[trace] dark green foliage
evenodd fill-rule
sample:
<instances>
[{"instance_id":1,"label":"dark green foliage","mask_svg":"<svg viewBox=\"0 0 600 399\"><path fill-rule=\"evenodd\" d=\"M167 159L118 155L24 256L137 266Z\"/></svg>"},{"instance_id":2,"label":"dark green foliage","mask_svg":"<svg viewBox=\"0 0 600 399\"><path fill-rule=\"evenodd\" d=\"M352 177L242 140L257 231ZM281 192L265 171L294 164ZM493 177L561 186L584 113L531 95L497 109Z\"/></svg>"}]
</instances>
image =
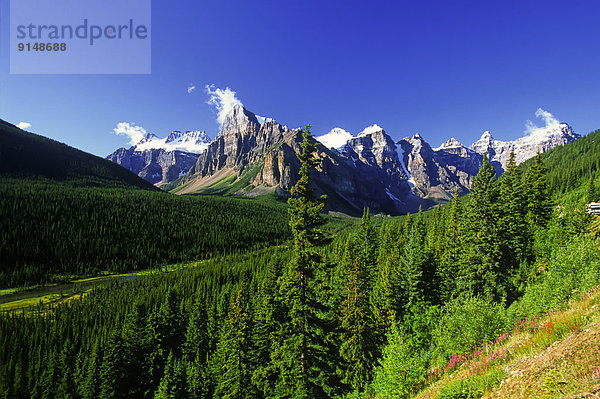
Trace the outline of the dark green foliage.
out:
<instances>
[{"instance_id":1,"label":"dark green foliage","mask_svg":"<svg viewBox=\"0 0 600 399\"><path fill-rule=\"evenodd\" d=\"M198 196L192 197L180 197L169 194L135 190L84 188L70 188L60 185L35 184L0 179L0 287L39 282L50 281L58 276L88 276L105 270L120 272L178 262L208 258L216 254L232 252L265 243L276 244L285 242L290 237L284 204L242 199Z\"/></svg>"},{"instance_id":2,"label":"dark green foliage","mask_svg":"<svg viewBox=\"0 0 600 399\"><path fill-rule=\"evenodd\" d=\"M524 184L526 188L527 202L527 218L533 229L545 227L551 216L552 201L551 198L550 187L547 181L547 170L541 155L538 151L534 164L527 170L524 179Z\"/></svg>"},{"instance_id":3,"label":"dark green foliage","mask_svg":"<svg viewBox=\"0 0 600 399\"><path fill-rule=\"evenodd\" d=\"M526 192L515 164L514 152L511 152L507 168L500 181L500 212L499 223L501 238L502 265L511 282L508 286L510 297L514 298L518 293L523 291L526 278L524 271L527 262L530 258L531 237L527 223L527 201Z\"/></svg>"},{"instance_id":4,"label":"dark green foliage","mask_svg":"<svg viewBox=\"0 0 600 399\"><path fill-rule=\"evenodd\" d=\"M233 297L228 314L222 328L216 355L218 359L215 370L217 383L215 393L218 398L241 399L251 396L251 378L249 354L250 350L250 329L246 295L242 287Z\"/></svg>"},{"instance_id":5,"label":"dark green foliage","mask_svg":"<svg viewBox=\"0 0 600 399\"><path fill-rule=\"evenodd\" d=\"M322 203L314 197L310 183L313 143L307 128L303 145L301 183L295 188L290 213L295 245L236 253L255 244L284 242L284 234L278 234L279 207L240 200L173 197L165 194L118 190L74 189L72 198L60 191L70 207L85 209L95 223L108 229L101 219L110 213L95 213L92 205L101 207L109 200L133 214L119 213L137 222L159 210L153 224L176 227L131 255L160 254L163 243L184 237L188 230L174 219L191 214L188 224L210 212L239 214L257 211L257 218L204 219L188 237L213 237L204 245L215 253L234 252L209 258L196 267L120 281L94 290L82 298L42 312L0 314L0 398L89 398L108 397L149 398L411 397L423 387L433 366L441 367L451 355L469 352L484 341L493 340L519 317L543 313L565 302L574 293L600 284L600 253L597 239L589 235L590 217L583 210L594 188L589 173L598 182L597 169L589 169L587 152L578 152L588 174L571 179L572 191L562 194L549 184L549 204L529 191L532 184L545 190L544 180L554 175L553 152L566 152L570 145L528 162L533 171L510 164L504 176L496 178L487 159L474 182L472 195L431 211L401 218L383 219L364 213L363 219L323 226ZM439 397L473 397L481 395L487 384L474 378L444 388ZM68 209L56 201L45 204L53 189L39 189L39 208L52 211L52 220L63 220ZM66 256L74 249L65 245L78 231L75 223L62 225L65 232L53 232ZM17 194L28 192L22 186L4 190L16 198L9 203L18 210ZM14 217L9 226L33 234L27 223ZM133 242L126 229L109 230ZM34 209L33 188L28 201L26 209ZM337 232L330 243L323 231ZM170 214L169 207L182 208ZM2 231L3 239L13 233Z\"/></svg>"},{"instance_id":6,"label":"dark green foliage","mask_svg":"<svg viewBox=\"0 0 600 399\"><path fill-rule=\"evenodd\" d=\"M464 235L464 244L458 280L459 288L463 293L474 295L482 295L491 299L501 299L505 294L505 270L501 270L501 247L499 219L498 185L494 170L484 154L483 163L478 174L474 179L470 197L469 205L465 220Z\"/></svg>"},{"instance_id":7,"label":"dark green foliage","mask_svg":"<svg viewBox=\"0 0 600 399\"><path fill-rule=\"evenodd\" d=\"M291 191L292 196L288 201L290 208L290 224L294 238L293 258L288 264L279 283L280 300L286 309L286 327L281 332L282 336L281 347L276 354L276 363L279 374L276 390L278 394L295 398L323 397L325 393L325 358L327 350L323 329L324 325L323 314L325 310L325 304L319 300L319 289L323 287L320 276L323 265L321 257L315 248L326 243L327 239L320 228L326 223L321 215L325 198L316 199L311 184L311 170L317 165L317 161L313 156L315 149L315 141L307 125L303 133L302 151L298 156L302 164L300 171L300 178Z\"/></svg>"},{"instance_id":8,"label":"dark green foliage","mask_svg":"<svg viewBox=\"0 0 600 399\"><path fill-rule=\"evenodd\" d=\"M0 178L36 179L57 181L67 183L71 186L90 186L120 188L140 188L152 191L159 191L152 184L142 179L123 167L105 159L84 152L53 140L38 135L23 131L0 119Z\"/></svg>"}]
</instances>

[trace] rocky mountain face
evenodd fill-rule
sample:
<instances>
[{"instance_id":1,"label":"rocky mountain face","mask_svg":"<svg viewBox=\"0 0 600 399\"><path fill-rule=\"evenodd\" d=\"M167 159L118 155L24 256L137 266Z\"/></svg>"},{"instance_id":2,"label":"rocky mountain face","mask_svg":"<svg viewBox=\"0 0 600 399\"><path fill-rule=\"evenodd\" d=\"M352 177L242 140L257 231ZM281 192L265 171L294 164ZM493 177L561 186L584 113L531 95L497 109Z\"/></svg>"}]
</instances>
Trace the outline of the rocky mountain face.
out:
<instances>
[{"instance_id":1,"label":"rocky mountain face","mask_svg":"<svg viewBox=\"0 0 600 399\"><path fill-rule=\"evenodd\" d=\"M506 167L511 151L514 151L517 164L521 163L537 154L538 150L541 152L545 152L559 145L563 145L572 142L581 136L574 132L568 124L564 123L554 123L547 127L538 129L530 134L512 141L503 141L495 140L489 131L484 132L480 139L471 145L470 148L481 155L486 154L498 172L503 172Z\"/></svg>"},{"instance_id":2,"label":"rocky mountain face","mask_svg":"<svg viewBox=\"0 0 600 399\"><path fill-rule=\"evenodd\" d=\"M173 131L166 138L160 139L155 134L148 134L135 145L128 149L120 148L106 158L123 166L144 179L154 184L158 185L171 182L185 175L196 162L200 153L204 151L211 141L209 136L203 131L188 131L184 133L180 131Z\"/></svg>"},{"instance_id":3,"label":"rocky mountain face","mask_svg":"<svg viewBox=\"0 0 600 399\"><path fill-rule=\"evenodd\" d=\"M190 168L194 165L198 157L196 154L180 151L167 151L162 148L158 149L137 150L135 146L128 149L120 148L106 158L126 168L146 180L154 184L165 183L171 182L185 175Z\"/></svg>"},{"instance_id":4,"label":"rocky mountain face","mask_svg":"<svg viewBox=\"0 0 600 399\"><path fill-rule=\"evenodd\" d=\"M487 132L468 148L452 137L438 148L433 148L418 134L395 142L379 125L369 126L355 137L340 127L318 137L316 157L321 161L312 178L317 192L328 196L328 209L358 215L368 206L372 211L396 214L418 211L419 206L427 208L437 203L448 201L457 190L461 194L467 193L486 154L499 174L504 171L510 152L514 151L519 163L542 151L570 142L579 137L568 125L557 123L513 141L497 141ZM300 129L291 129L271 119L257 116L240 105L236 105L223 121L221 130L215 139L209 142L204 132L184 133L174 132L165 139L149 136L129 149L119 149L108 158L126 167L153 183L170 182L182 176L180 193L231 193L253 196L274 192L285 196L297 181L300 164L297 155L301 150L302 133ZM200 142L203 151L189 152L178 150L184 144L192 147Z\"/></svg>"},{"instance_id":5,"label":"rocky mountain face","mask_svg":"<svg viewBox=\"0 0 600 399\"><path fill-rule=\"evenodd\" d=\"M407 137L397 142L398 150L402 155L402 159L410 176L414 193L420 197L433 199L437 202L448 200L452 197L454 192L458 190L459 194L465 194L470 186L473 178L477 173L482 161L482 156L474 151L467 148L455 139L450 139L437 149L433 149L418 133L417 134L411 137Z\"/></svg>"},{"instance_id":6,"label":"rocky mountain face","mask_svg":"<svg viewBox=\"0 0 600 399\"><path fill-rule=\"evenodd\" d=\"M210 191L212 187L221 187L220 183L233 177L245 184L239 191L246 195L257 195L272 191L284 194L296 183L300 166L298 158L302 137L300 129L290 129L268 118L261 125L252 113L237 105L224 122L222 130L185 177L186 186L181 193ZM312 178L318 194L328 194L328 208L358 215L366 205L374 211L383 211L391 213L414 212L423 201L417 196L412 194L405 169L401 164L394 141L379 127L371 127L349 141L340 152L318 143L316 156L321 162Z\"/></svg>"}]
</instances>

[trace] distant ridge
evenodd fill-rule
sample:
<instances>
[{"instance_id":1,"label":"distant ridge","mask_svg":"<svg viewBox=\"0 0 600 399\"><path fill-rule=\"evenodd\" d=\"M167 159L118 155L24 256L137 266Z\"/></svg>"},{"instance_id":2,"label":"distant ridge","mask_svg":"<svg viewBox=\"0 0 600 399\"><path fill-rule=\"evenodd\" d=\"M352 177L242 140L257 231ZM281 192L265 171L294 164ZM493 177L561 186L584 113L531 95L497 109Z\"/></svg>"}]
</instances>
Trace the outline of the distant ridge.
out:
<instances>
[{"instance_id":1,"label":"distant ridge","mask_svg":"<svg viewBox=\"0 0 600 399\"><path fill-rule=\"evenodd\" d=\"M69 183L80 186L122 187L127 188L136 188L150 190L158 190L152 184L140 178L126 169L112 162L69 146L59 142L39 135L24 131L9 123L0 119L0 178L37 179L47 179L58 182Z\"/></svg>"}]
</instances>

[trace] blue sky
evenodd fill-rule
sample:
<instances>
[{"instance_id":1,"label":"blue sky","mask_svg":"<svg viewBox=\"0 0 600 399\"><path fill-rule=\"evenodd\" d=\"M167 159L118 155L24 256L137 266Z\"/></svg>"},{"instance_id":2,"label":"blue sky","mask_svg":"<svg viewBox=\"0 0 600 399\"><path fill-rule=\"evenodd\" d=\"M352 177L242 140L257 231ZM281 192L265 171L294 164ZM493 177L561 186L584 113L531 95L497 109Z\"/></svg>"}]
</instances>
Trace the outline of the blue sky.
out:
<instances>
[{"instance_id":1,"label":"blue sky","mask_svg":"<svg viewBox=\"0 0 600 399\"><path fill-rule=\"evenodd\" d=\"M310 1L153 0L152 8L152 73L148 75L9 75L7 0L0 0L1 25L0 54L0 117L13 123L28 122L32 131L102 156L128 144L128 138L111 133L119 122L132 122L163 138L172 130L205 129L213 138L219 128L214 107L207 104L206 84L231 88L249 110L295 128L311 121L314 133L322 134L337 126L356 134L369 124L379 123L395 140L418 132L435 147L451 136L468 145L489 129L495 138L508 140L523 135L528 118L541 125L534 115L538 107L547 110L582 134L600 128L600 35L596 26L600 15L600 3L593 1ZM191 82L197 87L189 94L187 88Z\"/></svg>"}]
</instances>

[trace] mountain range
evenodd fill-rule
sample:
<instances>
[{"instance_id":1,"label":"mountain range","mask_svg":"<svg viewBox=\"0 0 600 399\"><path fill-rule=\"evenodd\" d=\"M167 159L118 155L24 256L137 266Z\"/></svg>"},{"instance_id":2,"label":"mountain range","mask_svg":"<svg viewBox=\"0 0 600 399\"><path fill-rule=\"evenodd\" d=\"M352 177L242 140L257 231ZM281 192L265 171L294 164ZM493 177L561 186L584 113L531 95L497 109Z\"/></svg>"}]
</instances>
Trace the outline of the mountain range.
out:
<instances>
[{"instance_id":1,"label":"mountain range","mask_svg":"<svg viewBox=\"0 0 600 399\"><path fill-rule=\"evenodd\" d=\"M200 153L206 149L211 140L205 131L187 131L183 133L179 131L172 131L168 136L162 139L151 133L146 134L138 143L128 149L120 148L106 158L121 165L148 181L158 185L171 182L183 176L195 163Z\"/></svg>"},{"instance_id":2,"label":"mountain range","mask_svg":"<svg viewBox=\"0 0 600 399\"><path fill-rule=\"evenodd\" d=\"M487 130L480 139L468 147L452 137L435 149L418 134L395 141L378 125L369 126L355 136L343 129L337 128L315 138L318 142L316 156L321 163L312 177L317 193L328 195L328 209L351 214L360 214L365 206L373 211L397 214L417 211L420 206L427 208L450 199L457 190L461 195L467 192L486 154L499 175L504 171L511 151L514 151L518 163L557 146L571 142L580 137L568 124L558 122L513 141L495 140ZM129 149L120 148L107 158L126 167L143 178L157 185L174 182L178 194L203 193L257 196L273 192L285 197L296 182L300 165L297 155L302 138L301 129L291 129L269 118L258 117L241 105L235 105L224 119L221 130L213 141L203 132L174 132L163 140L150 134ZM188 148L176 143L190 143Z\"/></svg>"}]
</instances>

